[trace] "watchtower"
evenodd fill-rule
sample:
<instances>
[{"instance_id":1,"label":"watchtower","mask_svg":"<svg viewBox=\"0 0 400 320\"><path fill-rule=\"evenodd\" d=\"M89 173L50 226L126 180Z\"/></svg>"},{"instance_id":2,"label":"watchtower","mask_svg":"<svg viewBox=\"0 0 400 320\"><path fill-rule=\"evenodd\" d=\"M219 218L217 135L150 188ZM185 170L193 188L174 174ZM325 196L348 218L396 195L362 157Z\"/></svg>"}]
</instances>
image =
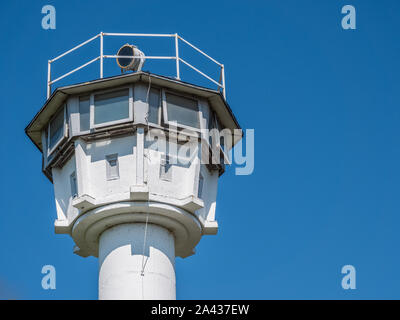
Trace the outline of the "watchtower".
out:
<instances>
[{"instance_id":1,"label":"watchtower","mask_svg":"<svg viewBox=\"0 0 400 320\"><path fill-rule=\"evenodd\" d=\"M42 154L43 172L53 184L57 213L55 233L69 234L75 242L74 253L83 257L94 256L99 258L99 299L176 299L175 272L175 256L186 258L191 255L203 235L217 234L218 226L215 216L218 178L224 173L229 151L242 137L239 125L226 100L224 66L176 34L164 35L101 33L49 61L47 101L26 129L26 133ZM174 40L176 56L171 57L147 56L135 46L129 44L123 45L116 55L107 55L102 51L105 36L126 37L170 37ZM97 39L100 40L100 56L52 81L51 65L66 55ZM221 81L216 81L179 57L178 43L183 42L215 62L221 71ZM94 80L60 87L51 92L51 87L54 83L96 61L100 61L100 77ZM150 59L176 60L176 75L172 77L141 71L143 64ZM179 70L181 62L218 85L217 90L182 81ZM108 58L117 60L116 71L120 68L129 73L103 77L103 61Z\"/></svg>"}]
</instances>

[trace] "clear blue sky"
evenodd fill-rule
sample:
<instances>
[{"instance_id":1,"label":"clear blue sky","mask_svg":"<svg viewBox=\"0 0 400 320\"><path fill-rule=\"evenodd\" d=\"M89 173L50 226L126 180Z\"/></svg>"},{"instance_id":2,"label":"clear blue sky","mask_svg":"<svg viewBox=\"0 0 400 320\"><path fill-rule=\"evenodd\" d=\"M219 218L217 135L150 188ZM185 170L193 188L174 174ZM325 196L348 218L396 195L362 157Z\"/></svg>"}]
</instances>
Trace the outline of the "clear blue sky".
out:
<instances>
[{"instance_id":1,"label":"clear blue sky","mask_svg":"<svg viewBox=\"0 0 400 320\"><path fill-rule=\"evenodd\" d=\"M55 204L52 185L41 172L41 155L24 134L24 128L44 102L47 60L102 31L113 32L179 33L226 65L228 100L242 127L255 129L256 150L255 172L249 176L235 176L233 167L220 179L217 210L220 231L217 236L204 237L198 246L196 255L185 259L177 258L177 299L388 299L399 298L400 278L400 203L399 199L400 163L400 99L399 94L400 54L400 1L330 1L288 0L254 1L41 1L2 1L0 14L1 36L1 128L2 172L0 213L0 298L49 299L97 299L97 258L80 258L72 253L73 242L67 235L54 235ZM57 289L46 291L41 288L41 267L47 264L55 265L57 272ZM357 30L341 29L341 7L347 4L353 4L357 11ZM341 266L353 264L357 271L357 290L341 289ZM41 8L47 4L53 4L57 11L56 30L43 30ZM95 57L98 52L95 46L69 58L65 71ZM129 39L121 39L107 47L110 54ZM112 61L108 61L106 74L119 74ZM71 83L84 77L84 72L60 84ZM157 73L160 69L148 63L144 66ZM54 69L59 75L64 69L62 63ZM167 46L157 44L152 48L163 51ZM98 68L88 69L96 78Z\"/></svg>"}]
</instances>

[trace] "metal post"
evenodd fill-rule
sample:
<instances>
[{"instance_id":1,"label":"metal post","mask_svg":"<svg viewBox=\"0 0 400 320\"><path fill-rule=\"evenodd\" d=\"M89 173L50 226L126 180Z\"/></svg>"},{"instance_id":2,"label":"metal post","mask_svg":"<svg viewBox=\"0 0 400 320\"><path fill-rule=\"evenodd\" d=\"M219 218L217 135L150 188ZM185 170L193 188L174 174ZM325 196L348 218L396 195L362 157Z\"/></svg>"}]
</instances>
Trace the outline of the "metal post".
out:
<instances>
[{"instance_id":1,"label":"metal post","mask_svg":"<svg viewBox=\"0 0 400 320\"><path fill-rule=\"evenodd\" d=\"M103 78L103 32L101 32L100 35L100 78Z\"/></svg>"},{"instance_id":2,"label":"metal post","mask_svg":"<svg viewBox=\"0 0 400 320\"><path fill-rule=\"evenodd\" d=\"M179 81L180 80L180 76L179 61L180 63L179 59L179 55L178 40L178 35L179 34L175 33L175 41L176 57L176 77Z\"/></svg>"},{"instance_id":3,"label":"metal post","mask_svg":"<svg viewBox=\"0 0 400 320\"><path fill-rule=\"evenodd\" d=\"M225 77L225 72L224 65L221 66L222 81L223 95L226 101L226 92Z\"/></svg>"},{"instance_id":4,"label":"metal post","mask_svg":"<svg viewBox=\"0 0 400 320\"><path fill-rule=\"evenodd\" d=\"M47 98L48 100L51 94L51 60L48 60L48 68L47 85Z\"/></svg>"}]
</instances>

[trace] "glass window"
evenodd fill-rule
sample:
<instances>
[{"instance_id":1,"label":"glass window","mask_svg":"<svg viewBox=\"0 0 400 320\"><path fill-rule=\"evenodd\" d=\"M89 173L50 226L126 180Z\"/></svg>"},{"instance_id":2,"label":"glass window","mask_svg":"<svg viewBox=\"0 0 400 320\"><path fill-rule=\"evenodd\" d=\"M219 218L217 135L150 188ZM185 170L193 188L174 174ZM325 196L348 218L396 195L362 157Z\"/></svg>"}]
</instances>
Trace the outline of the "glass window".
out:
<instances>
[{"instance_id":1,"label":"glass window","mask_svg":"<svg viewBox=\"0 0 400 320\"><path fill-rule=\"evenodd\" d=\"M161 112L160 95L160 91L156 89L152 89L150 90L149 99L149 108L147 121L151 123L158 124L160 124Z\"/></svg>"},{"instance_id":2,"label":"glass window","mask_svg":"<svg viewBox=\"0 0 400 320\"><path fill-rule=\"evenodd\" d=\"M213 129L215 129L215 118L214 114L210 109L208 120L209 138L209 143L211 147L213 144L213 137L214 133Z\"/></svg>"},{"instance_id":3,"label":"glass window","mask_svg":"<svg viewBox=\"0 0 400 320\"><path fill-rule=\"evenodd\" d=\"M52 150L57 144L64 136L64 108L65 107L61 108L53 119L50 123L49 128L49 150Z\"/></svg>"},{"instance_id":4,"label":"glass window","mask_svg":"<svg viewBox=\"0 0 400 320\"><path fill-rule=\"evenodd\" d=\"M112 154L114 155L110 155L106 156L106 160L107 166L106 170L107 180L111 180L118 179L119 177L119 169L118 158L118 154Z\"/></svg>"},{"instance_id":5,"label":"glass window","mask_svg":"<svg viewBox=\"0 0 400 320\"><path fill-rule=\"evenodd\" d=\"M74 198L78 195L77 190L77 186L76 175L75 170L70 176L71 192L72 198Z\"/></svg>"},{"instance_id":6,"label":"glass window","mask_svg":"<svg viewBox=\"0 0 400 320\"><path fill-rule=\"evenodd\" d=\"M180 124L196 128L199 128L199 122L197 101L183 97L167 93L166 96L168 122L174 121Z\"/></svg>"},{"instance_id":7,"label":"glass window","mask_svg":"<svg viewBox=\"0 0 400 320\"><path fill-rule=\"evenodd\" d=\"M160 168L160 179L164 180L165 181L172 181L172 170L170 162L170 159L168 155L164 155L164 153L161 157Z\"/></svg>"},{"instance_id":8,"label":"glass window","mask_svg":"<svg viewBox=\"0 0 400 320\"><path fill-rule=\"evenodd\" d=\"M224 151L224 143L225 139L223 133L222 135L223 128L219 120L217 118L217 127L219 135L220 148L221 147Z\"/></svg>"},{"instance_id":9,"label":"glass window","mask_svg":"<svg viewBox=\"0 0 400 320\"><path fill-rule=\"evenodd\" d=\"M85 96L87 97L81 97L79 100L79 105L80 123L80 131L88 131L90 128L90 96Z\"/></svg>"},{"instance_id":10,"label":"glass window","mask_svg":"<svg viewBox=\"0 0 400 320\"><path fill-rule=\"evenodd\" d=\"M204 179L201 173L200 173L199 177L198 192L198 198L202 198L203 189Z\"/></svg>"},{"instance_id":11,"label":"glass window","mask_svg":"<svg viewBox=\"0 0 400 320\"><path fill-rule=\"evenodd\" d=\"M115 92L95 95L94 104L94 125L113 121L115 121L129 118L129 90L127 89L125 90L120 90Z\"/></svg>"}]
</instances>

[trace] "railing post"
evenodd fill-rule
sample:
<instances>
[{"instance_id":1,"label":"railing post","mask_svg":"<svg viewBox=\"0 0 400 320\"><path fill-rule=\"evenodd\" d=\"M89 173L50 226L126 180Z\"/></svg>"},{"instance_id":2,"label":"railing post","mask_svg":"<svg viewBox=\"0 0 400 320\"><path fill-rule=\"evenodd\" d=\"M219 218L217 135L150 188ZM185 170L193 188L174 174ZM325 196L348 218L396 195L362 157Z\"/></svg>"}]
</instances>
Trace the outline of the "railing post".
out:
<instances>
[{"instance_id":1,"label":"railing post","mask_svg":"<svg viewBox=\"0 0 400 320\"><path fill-rule=\"evenodd\" d=\"M180 80L180 76L179 61L180 63L179 59L179 55L178 40L178 35L179 34L175 33L175 41L176 57L176 77L179 81Z\"/></svg>"},{"instance_id":2,"label":"railing post","mask_svg":"<svg viewBox=\"0 0 400 320\"><path fill-rule=\"evenodd\" d=\"M51 60L48 60L48 67L47 84L47 98L48 100L51 94Z\"/></svg>"},{"instance_id":3,"label":"railing post","mask_svg":"<svg viewBox=\"0 0 400 320\"><path fill-rule=\"evenodd\" d=\"M224 65L221 65L222 82L223 94L224 98L226 99L226 92L225 77L225 70Z\"/></svg>"},{"instance_id":4,"label":"railing post","mask_svg":"<svg viewBox=\"0 0 400 320\"><path fill-rule=\"evenodd\" d=\"M103 32L100 32L100 78L103 78Z\"/></svg>"}]
</instances>

